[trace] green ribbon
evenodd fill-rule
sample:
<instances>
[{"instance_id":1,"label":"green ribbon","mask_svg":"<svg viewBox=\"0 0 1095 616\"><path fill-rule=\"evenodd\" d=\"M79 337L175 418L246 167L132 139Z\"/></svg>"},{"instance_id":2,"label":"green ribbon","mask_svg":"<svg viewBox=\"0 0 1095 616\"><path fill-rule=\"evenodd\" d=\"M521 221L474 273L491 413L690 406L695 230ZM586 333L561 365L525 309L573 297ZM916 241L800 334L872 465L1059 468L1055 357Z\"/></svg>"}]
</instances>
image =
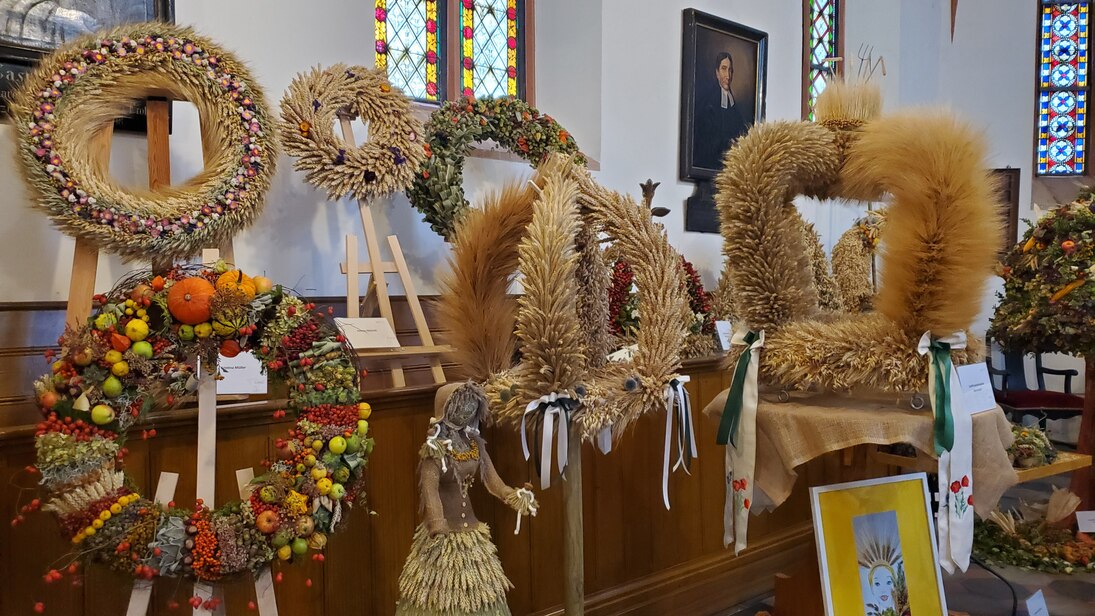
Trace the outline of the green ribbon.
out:
<instances>
[{"instance_id":1,"label":"green ribbon","mask_svg":"<svg viewBox=\"0 0 1095 616\"><path fill-rule=\"evenodd\" d=\"M933 427L935 451L938 456L952 449L954 442L954 423L951 405L950 376L952 369L950 344L936 340L932 340L930 346L935 375L934 423Z\"/></svg>"},{"instance_id":2,"label":"green ribbon","mask_svg":"<svg viewBox=\"0 0 1095 616\"><path fill-rule=\"evenodd\" d=\"M742 411L744 388L747 373L752 354L751 346L760 337L756 332L748 331L744 337L745 348L738 360L720 423L717 436L717 443L721 445L727 445L735 440Z\"/></svg>"}]
</instances>

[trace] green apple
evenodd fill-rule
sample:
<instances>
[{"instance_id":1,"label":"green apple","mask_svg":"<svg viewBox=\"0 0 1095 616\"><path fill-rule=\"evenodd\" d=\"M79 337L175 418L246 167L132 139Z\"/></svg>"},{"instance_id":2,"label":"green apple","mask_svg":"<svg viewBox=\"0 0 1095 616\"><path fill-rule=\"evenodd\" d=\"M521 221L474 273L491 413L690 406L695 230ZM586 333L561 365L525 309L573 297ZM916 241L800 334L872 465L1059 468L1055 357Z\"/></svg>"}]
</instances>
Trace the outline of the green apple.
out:
<instances>
[{"instance_id":1,"label":"green apple","mask_svg":"<svg viewBox=\"0 0 1095 616\"><path fill-rule=\"evenodd\" d=\"M299 538L294 539L291 546L292 551L294 554L299 556L305 554L308 550L308 544L307 540L297 537Z\"/></svg>"},{"instance_id":2,"label":"green apple","mask_svg":"<svg viewBox=\"0 0 1095 616\"><path fill-rule=\"evenodd\" d=\"M334 471L332 475L332 479L336 482L342 483L348 480L350 476L350 469L345 466L341 466Z\"/></svg>"},{"instance_id":3,"label":"green apple","mask_svg":"<svg viewBox=\"0 0 1095 616\"><path fill-rule=\"evenodd\" d=\"M272 540L272 544L276 549L289 544L293 534L287 529L282 529L275 534Z\"/></svg>"},{"instance_id":4,"label":"green apple","mask_svg":"<svg viewBox=\"0 0 1095 616\"><path fill-rule=\"evenodd\" d=\"M180 340L187 341L193 340L195 336L194 326L184 324L179 327L178 334Z\"/></svg>"},{"instance_id":5,"label":"green apple","mask_svg":"<svg viewBox=\"0 0 1095 616\"><path fill-rule=\"evenodd\" d=\"M104 404L98 404L91 409L91 418L94 423L98 425L103 425L111 423L115 418L115 412L113 408Z\"/></svg>"},{"instance_id":6,"label":"green apple","mask_svg":"<svg viewBox=\"0 0 1095 616\"><path fill-rule=\"evenodd\" d=\"M333 453L337 454L341 454L345 452L347 448L347 442L345 438L341 436L336 436L331 438L327 445L329 450Z\"/></svg>"},{"instance_id":7,"label":"green apple","mask_svg":"<svg viewBox=\"0 0 1095 616\"><path fill-rule=\"evenodd\" d=\"M121 394L123 390L123 384L116 376L108 376L101 385L101 389L104 395L108 398L115 398Z\"/></svg>"},{"instance_id":8,"label":"green apple","mask_svg":"<svg viewBox=\"0 0 1095 616\"><path fill-rule=\"evenodd\" d=\"M356 434L352 434L347 440L347 444L346 451L351 454L356 453L361 450L361 441L360 437Z\"/></svg>"},{"instance_id":9,"label":"green apple","mask_svg":"<svg viewBox=\"0 0 1095 616\"><path fill-rule=\"evenodd\" d=\"M151 359L153 356L153 347L148 341L143 340L137 342L132 345L131 350L136 356L147 359Z\"/></svg>"},{"instance_id":10,"label":"green apple","mask_svg":"<svg viewBox=\"0 0 1095 616\"><path fill-rule=\"evenodd\" d=\"M340 500L346 495L346 490L343 484L339 483L334 483L330 489L329 495L332 499L336 500Z\"/></svg>"}]
</instances>

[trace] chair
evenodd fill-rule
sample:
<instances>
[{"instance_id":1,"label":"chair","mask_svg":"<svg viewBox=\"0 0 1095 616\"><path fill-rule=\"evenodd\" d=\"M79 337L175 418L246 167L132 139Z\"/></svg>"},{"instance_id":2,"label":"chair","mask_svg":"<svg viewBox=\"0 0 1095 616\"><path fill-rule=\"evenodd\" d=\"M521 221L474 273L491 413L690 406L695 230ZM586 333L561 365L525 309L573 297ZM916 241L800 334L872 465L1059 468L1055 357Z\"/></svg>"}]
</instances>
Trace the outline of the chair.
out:
<instances>
[{"instance_id":1,"label":"chair","mask_svg":"<svg viewBox=\"0 0 1095 616\"><path fill-rule=\"evenodd\" d=\"M997 402L1012 421L1019 422L1025 414L1039 417L1039 427L1044 431L1047 427L1047 421L1051 419L1056 420L1081 415L1083 411L1083 397L1072 393L1072 379L1080 374L1074 369L1058 369L1043 367L1041 354L1034 354L1035 372L1037 384L1037 390L1028 388L1025 377L1024 356L1023 352L1004 352L1004 369L995 368L992 363L992 339L986 336L986 347L987 351L986 364L993 383L994 394ZM1064 392L1046 390L1045 375L1059 376L1064 377ZM1001 387L997 390L994 377L1001 377Z\"/></svg>"}]
</instances>

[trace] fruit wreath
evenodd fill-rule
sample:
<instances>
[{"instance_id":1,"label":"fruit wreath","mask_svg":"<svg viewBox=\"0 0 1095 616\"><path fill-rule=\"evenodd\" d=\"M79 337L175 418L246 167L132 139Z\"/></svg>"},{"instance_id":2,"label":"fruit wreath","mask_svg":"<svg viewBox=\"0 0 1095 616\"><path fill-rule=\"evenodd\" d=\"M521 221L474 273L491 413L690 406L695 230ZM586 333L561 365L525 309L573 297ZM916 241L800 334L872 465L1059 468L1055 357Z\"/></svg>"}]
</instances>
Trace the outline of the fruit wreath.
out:
<instances>
[{"instance_id":1,"label":"fruit wreath","mask_svg":"<svg viewBox=\"0 0 1095 616\"><path fill-rule=\"evenodd\" d=\"M513 98L503 98L483 100L463 98L443 103L432 115L426 126L426 158L407 193L412 205L421 212L434 231L446 238L453 236L457 223L469 206L462 187L464 159L475 143L491 140L538 167L549 153L557 152L572 157L581 165L585 162L572 136L557 121L521 100Z\"/></svg>"},{"instance_id":2,"label":"fruit wreath","mask_svg":"<svg viewBox=\"0 0 1095 616\"><path fill-rule=\"evenodd\" d=\"M180 260L231 237L258 217L274 171L278 145L262 92L243 64L212 42L187 29L156 22L126 26L79 39L48 56L26 77L12 107L22 174L35 195L35 202L65 233L90 240L100 248L127 258L142 258L152 254ZM204 150L209 154L205 171L187 183L167 191L133 191L111 180L98 140L110 130L116 118L130 114L134 100L166 95L193 103L201 121Z\"/></svg>"},{"instance_id":3,"label":"fruit wreath","mask_svg":"<svg viewBox=\"0 0 1095 616\"><path fill-rule=\"evenodd\" d=\"M82 326L67 329L59 341L61 350L49 373L34 382L37 399L45 417L36 431L36 469L47 494L40 509L54 513L78 554L138 577L179 576L208 581L256 569L274 559L289 560L325 546L328 534L338 526L345 508L363 500L363 473L374 442L368 435L369 404L360 401L358 373L342 337L326 314L263 277L253 278L220 262L214 267L178 266L162 275L141 272L129 275L108 293L96 296L93 315ZM155 412L171 407L196 389L200 371L215 365L219 354L229 357L252 351L270 376L284 381L288 387L287 409L298 418L287 439L278 439L278 459L268 463L268 472L252 480L248 498L212 510L198 500L196 510L161 505L139 494L122 470L127 432Z\"/></svg>"}]
</instances>

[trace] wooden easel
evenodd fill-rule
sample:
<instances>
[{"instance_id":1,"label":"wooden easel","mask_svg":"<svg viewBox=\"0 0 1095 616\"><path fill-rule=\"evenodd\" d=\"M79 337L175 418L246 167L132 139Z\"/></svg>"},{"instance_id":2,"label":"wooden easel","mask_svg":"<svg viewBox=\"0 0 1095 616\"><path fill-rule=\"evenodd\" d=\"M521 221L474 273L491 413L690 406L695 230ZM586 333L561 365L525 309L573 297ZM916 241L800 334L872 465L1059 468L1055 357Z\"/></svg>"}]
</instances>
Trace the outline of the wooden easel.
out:
<instances>
[{"instance_id":1,"label":"wooden easel","mask_svg":"<svg viewBox=\"0 0 1095 616\"><path fill-rule=\"evenodd\" d=\"M216 411L216 381L212 375L203 375L199 380L199 428L197 494L210 508L214 507L214 486ZM98 262L99 250L89 239L76 238L66 311L66 325L75 327L88 318L91 312ZM169 100L157 98L146 101L148 167L149 189L171 185L169 131ZM110 157L113 127L107 125L90 142L92 157L103 176L109 175ZM256 576L256 591L259 598L260 612L263 616L277 616L268 566ZM141 616L146 613L152 591L152 583L138 579L134 584L126 616ZM156 498L159 503L169 501L174 493L177 474L161 473ZM229 239L222 247L203 251L203 263L212 263L222 256L230 263L234 257L233 243ZM194 583L194 595L208 598L218 594L218 590L206 584ZM165 271L172 266L172 261L155 259L152 264L153 271ZM203 140L203 159L208 162L210 155ZM222 603L213 614L224 614ZM194 614L209 614L197 608ZM241 484L241 495L246 486Z\"/></svg>"},{"instance_id":2,"label":"wooden easel","mask_svg":"<svg viewBox=\"0 0 1095 616\"><path fill-rule=\"evenodd\" d=\"M357 235L346 234L346 261L341 264L341 272L347 276L347 317L371 316L378 306L381 317L388 321L394 332L396 328L385 276L391 273L398 274L421 342L418 346L404 346L391 350L366 350L357 352L358 357L385 359L389 361L394 388L406 387L402 359L418 356L428 357L434 383L441 384L446 381L439 355L450 350L448 346L435 344L424 315L416 289L397 237L393 234L386 237L393 261L382 261L379 243L370 204L358 200L358 207L363 227L369 261L359 263ZM343 140L351 147L356 146L350 117L339 116ZM358 277L362 274L371 274L364 298L359 293Z\"/></svg>"}]
</instances>

